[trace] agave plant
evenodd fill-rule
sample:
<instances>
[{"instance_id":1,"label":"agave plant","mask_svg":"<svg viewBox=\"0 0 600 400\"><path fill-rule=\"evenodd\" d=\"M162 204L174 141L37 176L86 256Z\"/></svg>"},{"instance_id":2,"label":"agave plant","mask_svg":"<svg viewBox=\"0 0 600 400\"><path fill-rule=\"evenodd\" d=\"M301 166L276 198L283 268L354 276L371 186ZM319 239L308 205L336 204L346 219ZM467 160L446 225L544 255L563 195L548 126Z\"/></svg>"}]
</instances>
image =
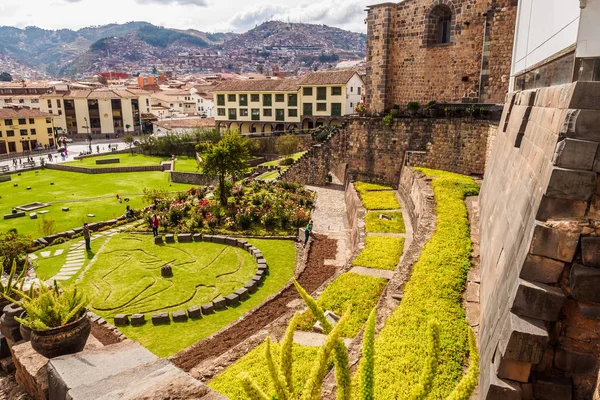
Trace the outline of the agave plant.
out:
<instances>
[{"instance_id":1,"label":"agave plant","mask_svg":"<svg viewBox=\"0 0 600 400\"><path fill-rule=\"evenodd\" d=\"M8 296L13 296L14 289L18 287L22 291L25 278L26 269L25 265L17 276L17 265L16 260L13 260L11 269L6 283L3 283L0 279L0 298L4 298L8 299Z\"/></svg>"}]
</instances>

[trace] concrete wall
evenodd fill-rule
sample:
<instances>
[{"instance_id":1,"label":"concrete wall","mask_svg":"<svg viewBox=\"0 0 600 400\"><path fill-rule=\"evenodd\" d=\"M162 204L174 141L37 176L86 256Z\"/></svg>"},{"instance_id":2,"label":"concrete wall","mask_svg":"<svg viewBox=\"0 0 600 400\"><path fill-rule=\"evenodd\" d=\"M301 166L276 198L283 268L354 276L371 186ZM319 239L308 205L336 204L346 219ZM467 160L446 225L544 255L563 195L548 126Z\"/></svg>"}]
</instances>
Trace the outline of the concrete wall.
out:
<instances>
[{"instance_id":1,"label":"concrete wall","mask_svg":"<svg viewBox=\"0 0 600 400\"><path fill-rule=\"evenodd\" d=\"M600 57L600 36L598 33L598 21L600 21L600 2L596 1L587 1L587 7L581 11L580 25L579 27L576 57Z\"/></svg>"},{"instance_id":2,"label":"concrete wall","mask_svg":"<svg viewBox=\"0 0 600 400\"><path fill-rule=\"evenodd\" d=\"M600 289L600 231L597 227L600 214L600 184L597 188L597 174L600 170L600 157L598 153L600 114L600 81L572 84L516 93L508 96L480 196L481 222L481 261L480 392L483 399L517 399L534 397L540 399L591 399L597 380L600 352Z\"/></svg>"}]
</instances>

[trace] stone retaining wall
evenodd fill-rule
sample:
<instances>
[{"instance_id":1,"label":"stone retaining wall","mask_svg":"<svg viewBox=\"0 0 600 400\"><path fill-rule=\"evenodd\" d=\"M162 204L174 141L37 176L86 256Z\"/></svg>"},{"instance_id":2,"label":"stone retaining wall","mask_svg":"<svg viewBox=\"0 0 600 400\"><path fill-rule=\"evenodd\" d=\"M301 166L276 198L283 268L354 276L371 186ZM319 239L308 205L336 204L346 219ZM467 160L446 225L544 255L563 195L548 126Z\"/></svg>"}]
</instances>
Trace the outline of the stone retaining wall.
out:
<instances>
[{"instance_id":1,"label":"stone retaining wall","mask_svg":"<svg viewBox=\"0 0 600 400\"><path fill-rule=\"evenodd\" d=\"M600 355L600 231L600 186L597 173L600 169L599 135L600 115L600 82L579 82L572 84L508 94L506 103L480 196L481 222L481 264L480 391L482 399L512 399L533 398L590 399L596 389Z\"/></svg>"},{"instance_id":2,"label":"stone retaining wall","mask_svg":"<svg viewBox=\"0 0 600 400\"><path fill-rule=\"evenodd\" d=\"M405 204L405 209L409 215L413 229L413 236L419 235L418 229L423 226L422 221L423 216L435 208L435 203L433 191L429 182L431 180L420 173L416 172L410 168L403 168L400 177L398 185L398 191Z\"/></svg>"},{"instance_id":3,"label":"stone retaining wall","mask_svg":"<svg viewBox=\"0 0 600 400\"><path fill-rule=\"evenodd\" d=\"M188 172L182 172L170 171L170 182L189 184L194 185L216 185L217 181L216 177L210 176L203 174Z\"/></svg>"},{"instance_id":4,"label":"stone retaining wall","mask_svg":"<svg viewBox=\"0 0 600 400\"><path fill-rule=\"evenodd\" d=\"M354 187L353 183L347 183L344 197L347 210L347 216L350 227L350 234L351 238L350 242L351 246L352 254L356 254L356 251L360 243L364 243L364 237L366 236L365 219L364 219L366 211L358 194Z\"/></svg>"},{"instance_id":5,"label":"stone retaining wall","mask_svg":"<svg viewBox=\"0 0 600 400\"><path fill-rule=\"evenodd\" d=\"M94 168L90 168L74 166L62 164L53 164L49 163L44 166L49 169L90 174L116 173L131 172L164 171L164 165L140 166L118 167Z\"/></svg>"}]
</instances>

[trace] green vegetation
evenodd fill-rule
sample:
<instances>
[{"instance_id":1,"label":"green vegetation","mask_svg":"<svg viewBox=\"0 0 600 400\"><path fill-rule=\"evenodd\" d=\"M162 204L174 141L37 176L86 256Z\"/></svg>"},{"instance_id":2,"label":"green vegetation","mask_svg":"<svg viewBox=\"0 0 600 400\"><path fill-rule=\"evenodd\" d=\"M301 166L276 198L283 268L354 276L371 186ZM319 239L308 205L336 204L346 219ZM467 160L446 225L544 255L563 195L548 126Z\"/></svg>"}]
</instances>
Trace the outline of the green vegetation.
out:
<instances>
[{"instance_id":1,"label":"green vegetation","mask_svg":"<svg viewBox=\"0 0 600 400\"><path fill-rule=\"evenodd\" d=\"M423 174L433 178L432 183L436 202L437 228L431 239L424 247L418 262L414 265L411 277L404 289L403 300L386 322L375 341L375 374L377 378L375 396L381 399L408 398L427 361L423 356L428 345L424 338L428 329L428 321L435 319L440 322L439 343L439 363L428 398L442 399L448 396L461 378L468 353L467 324L461 302L461 297L470 263L471 243L466 208L463 200L465 196L478 194L479 188L471 178L447 172L422 169Z\"/></svg>"},{"instance_id":2,"label":"green vegetation","mask_svg":"<svg viewBox=\"0 0 600 400\"><path fill-rule=\"evenodd\" d=\"M353 266L359 266L391 270L395 270L403 251L404 242L404 238L381 236L367 236L365 247L353 262Z\"/></svg>"},{"instance_id":3,"label":"green vegetation","mask_svg":"<svg viewBox=\"0 0 600 400\"><path fill-rule=\"evenodd\" d=\"M20 234L12 229L5 233L0 233L0 263L2 267L0 270L0 275L4 272L9 273L16 260L21 268L25 257L32 246L32 241L30 237Z\"/></svg>"},{"instance_id":4,"label":"green vegetation","mask_svg":"<svg viewBox=\"0 0 600 400\"><path fill-rule=\"evenodd\" d=\"M195 157L185 156L177 156L177 159L175 163L175 170L181 172L191 172L202 173L202 168L198 166L197 161Z\"/></svg>"},{"instance_id":5,"label":"green vegetation","mask_svg":"<svg viewBox=\"0 0 600 400\"><path fill-rule=\"evenodd\" d=\"M272 167L275 166L280 166L281 174L285 171L304 154L307 152L305 151L294 153L286 157L278 158L278 159L260 164L262 166ZM264 173L257 177L257 179L267 181L273 180L279 177L279 171L275 170L269 171ZM289 165L282 165L282 163L285 163L286 159L293 160Z\"/></svg>"},{"instance_id":6,"label":"green vegetation","mask_svg":"<svg viewBox=\"0 0 600 400\"><path fill-rule=\"evenodd\" d=\"M0 231L5 231L11 228L17 229L19 233L36 237L44 234L42 228L44 220L54 220L53 233L60 232L80 226L85 222L91 222L107 220L123 215L127 204L137 211L149 204L142 201L143 188L150 188L172 191L189 189L190 185L169 182L169 175L162 172L146 172L99 174L87 174L54 170L23 171L20 176L11 174L12 181L0 183L0 214L10 213L13 207L33 202L41 202L50 203L50 206L35 211L38 215L38 219L31 219L27 216L8 220L0 220ZM116 194L131 200L120 204L116 199ZM70 207L68 212L61 211L61 207ZM26 190L26 186L31 186L32 190ZM96 217L86 217L93 213ZM39 214L46 210L48 214Z\"/></svg>"},{"instance_id":7,"label":"green vegetation","mask_svg":"<svg viewBox=\"0 0 600 400\"><path fill-rule=\"evenodd\" d=\"M353 184L355 188L359 193L364 207L368 210L388 210L399 209L400 205L395 195L390 186L371 183L357 182Z\"/></svg>"},{"instance_id":8,"label":"green vegetation","mask_svg":"<svg viewBox=\"0 0 600 400\"><path fill-rule=\"evenodd\" d=\"M259 165L267 167L272 166L276 166L280 165L280 162L286 158L282 157L272 161L266 162ZM295 161L297 161L302 155L306 153L306 151L300 151L302 152L297 152L290 155L289 154L289 158L291 158Z\"/></svg>"},{"instance_id":9,"label":"green vegetation","mask_svg":"<svg viewBox=\"0 0 600 400\"><path fill-rule=\"evenodd\" d=\"M371 233L405 233L405 227L403 218L401 212L386 212L385 215L389 216L393 219L390 220L386 219L380 219L379 215L383 213L375 212L368 212L365 217L366 225L366 232Z\"/></svg>"},{"instance_id":10,"label":"green vegetation","mask_svg":"<svg viewBox=\"0 0 600 400\"><path fill-rule=\"evenodd\" d=\"M129 338L139 342L159 357L167 357L211 335L239 318L281 289L293 276L296 259L295 247L292 241L283 240L249 239L248 241L261 250L269 265L269 274L260 289L247 300L242 302L240 306L206 316L198 320L190 320L185 323L154 326L150 323L140 327L127 326L118 328ZM119 236L114 236L111 240L116 240ZM196 244L186 244L192 247Z\"/></svg>"},{"instance_id":11,"label":"green vegetation","mask_svg":"<svg viewBox=\"0 0 600 400\"><path fill-rule=\"evenodd\" d=\"M358 333L366 321L371 311L375 306L387 282L385 279L375 277L360 275L353 273L344 273L336 278L323 292L316 301L319 306L324 310L330 310L341 316L349 306L352 310L349 319L341 332L341 336L345 337L352 338ZM299 328L303 330L311 330L317 319L310 310L306 310L301 316L299 322Z\"/></svg>"},{"instance_id":12,"label":"green vegetation","mask_svg":"<svg viewBox=\"0 0 600 400\"><path fill-rule=\"evenodd\" d=\"M77 166L88 168L114 168L119 167L142 166L158 166L161 162L170 160L170 157L151 156L137 153L133 154L120 153L118 154L110 154L83 158L79 160L71 161L64 163L64 165ZM96 160L112 159L117 157L120 161L119 163L103 164L96 164Z\"/></svg>"},{"instance_id":13,"label":"green vegetation","mask_svg":"<svg viewBox=\"0 0 600 400\"><path fill-rule=\"evenodd\" d=\"M140 27L137 33L139 39L151 45L152 46L164 48L177 41L183 41L188 44L200 47L204 47L208 46L208 43L199 37L173 30L151 25Z\"/></svg>"},{"instance_id":14,"label":"green vegetation","mask_svg":"<svg viewBox=\"0 0 600 400\"><path fill-rule=\"evenodd\" d=\"M390 191L394 189L391 186L374 183L359 182L356 182L355 181L354 186L357 191L362 194L371 191Z\"/></svg>"}]
</instances>

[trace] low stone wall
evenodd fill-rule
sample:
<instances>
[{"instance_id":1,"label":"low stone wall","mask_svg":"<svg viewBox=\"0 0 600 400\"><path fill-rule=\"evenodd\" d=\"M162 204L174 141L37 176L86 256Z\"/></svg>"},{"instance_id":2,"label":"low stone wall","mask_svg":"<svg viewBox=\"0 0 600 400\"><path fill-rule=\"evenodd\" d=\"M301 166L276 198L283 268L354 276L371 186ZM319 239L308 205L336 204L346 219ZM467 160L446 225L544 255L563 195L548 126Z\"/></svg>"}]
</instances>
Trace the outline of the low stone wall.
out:
<instances>
[{"instance_id":1,"label":"low stone wall","mask_svg":"<svg viewBox=\"0 0 600 400\"><path fill-rule=\"evenodd\" d=\"M433 191L429 183L430 179L408 167L403 167L398 185L398 191L405 204L405 208L411 220L411 224L414 228L414 235L419 234L418 229L423 226L421 220L425 213L435 208L435 203Z\"/></svg>"},{"instance_id":2,"label":"low stone wall","mask_svg":"<svg viewBox=\"0 0 600 400\"><path fill-rule=\"evenodd\" d=\"M6 174L8 175L0 175L0 182L6 182L11 180L12 179L10 175Z\"/></svg>"},{"instance_id":3,"label":"low stone wall","mask_svg":"<svg viewBox=\"0 0 600 400\"><path fill-rule=\"evenodd\" d=\"M120 163L120 158L112 158L108 159L99 159L95 161L96 165L119 163Z\"/></svg>"},{"instance_id":4,"label":"low stone wall","mask_svg":"<svg viewBox=\"0 0 600 400\"><path fill-rule=\"evenodd\" d=\"M96 168L92 168L80 167L62 164L54 164L48 163L45 167L49 169L90 174L120 173L131 172L163 171L164 171L164 165L142 166L116 167Z\"/></svg>"},{"instance_id":5,"label":"low stone wall","mask_svg":"<svg viewBox=\"0 0 600 400\"><path fill-rule=\"evenodd\" d=\"M216 177L211 176L203 174L188 172L182 172L170 171L170 178L171 182L177 183L181 183L195 185L216 185L217 181Z\"/></svg>"},{"instance_id":6,"label":"low stone wall","mask_svg":"<svg viewBox=\"0 0 600 400\"><path fill-rule=\"evenodd\" d=\"M352 253L354 255L360 244L364 242L364 237L366 236L365 223L365 218L366 211L358 194L354 187L353 183L348 183L346 186L344 198L347 210L347 217L350 225L351 247Z\"/></svg>"}]
</instances>

